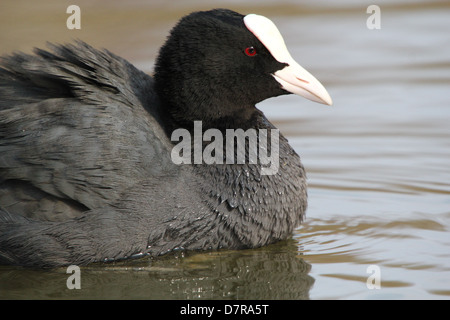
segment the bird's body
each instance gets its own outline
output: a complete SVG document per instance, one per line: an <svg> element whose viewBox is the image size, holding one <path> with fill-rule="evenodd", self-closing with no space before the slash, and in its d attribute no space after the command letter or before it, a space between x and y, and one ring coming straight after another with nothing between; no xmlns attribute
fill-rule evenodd
<svg viewBox="0 0 450 320"><path fill-rule="evenodd" d="M145 74L123 59L105 50L99 51L82 42L71 45L53 46L51 52L36 50L35 55L17 54L3 58L0 71L0 262L27 266L46 267L116 260L145 255L157 256L178 249L190 250L254 248L287 238L303 219L307 204L305 172L298 156L283 136L279 134L279 166L276 174L262 175L260 163L226 163L220 164L194 163L177 165L170 156L176 142L170 140L173 129L182 128L192 133L194 121L202 121L203 132L213 128L223 133L230 129L276 129L254 105L269 97L287 93L271 74L286 65L274 59L243 22L243 16L228 10L215 10L190 15L181 20L160 52L154 77ZM198 51L198 36L215 38L217 34L232 38L237 29L243 32L242 39L224 41L249 43L257 48L260 57L270 59L239 63L254 58L222 47L217 57L208 57L210 43L207 38L203 53ZM255 68L262 68L264 73L241 77ZM244 87L250 79L254 85Z"/></svg>

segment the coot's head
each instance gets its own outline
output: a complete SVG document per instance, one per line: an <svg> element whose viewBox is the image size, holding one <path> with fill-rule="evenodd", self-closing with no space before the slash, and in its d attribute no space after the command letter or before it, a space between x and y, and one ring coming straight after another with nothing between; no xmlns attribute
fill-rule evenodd
<svg viewBox="0 0 450 320"><path fill-rule="evenodd" d="M155 69L156 88L173 119L179 123L197 120L214 123L231 119L250 117L255 104L268 98L291 93L297 94L311 100L330 105L331 99L324 87L291 57L277 28L270 20L260 15L250 14L245 16L230 10L216 9L210 11L196 12L182 18L174 28L159 54Z"/></svg>

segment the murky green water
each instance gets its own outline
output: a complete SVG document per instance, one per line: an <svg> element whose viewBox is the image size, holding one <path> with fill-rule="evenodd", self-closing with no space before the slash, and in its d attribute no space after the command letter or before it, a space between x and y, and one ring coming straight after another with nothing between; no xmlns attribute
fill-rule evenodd
<svg viewBox="0 0 450 320"><path fill-rule="evenodd" d="M215 1L214 7L227 7L245 13L253 12L268 16L278 25L294 58L315 75L327 88L334 100L334 107L326 107L292 96L271 99L259 105L288 138L301 156L308 172L310 203L305 224L297 229L291 240L256 250L211 252L203 254L175 255L152 261L144 260L121 264L95 265L81 269L81 290L67 290L65 269L44 272L0 266L0 298L22 299L27 298L202 299L450 299L450 29L448 21L450 5L447 1L376 1L381 9L381 30L369 30L366 25L368 1L341 1L329 4L325 1ZM82 11L82 29L70 31L66 27L68 3L51 1L4 1L0 2L0 55L16 50L30 51L33 46L45 46L45 41L66 42L78 37L97 47L104 47L126 58L145 71L151 73L154 59L169 30L179 17L194 10L212 8L208 1L185 1L181 2L148 1L75 1ZM376 273L380 275L380 289L369 289L372 277Z"/></svg>

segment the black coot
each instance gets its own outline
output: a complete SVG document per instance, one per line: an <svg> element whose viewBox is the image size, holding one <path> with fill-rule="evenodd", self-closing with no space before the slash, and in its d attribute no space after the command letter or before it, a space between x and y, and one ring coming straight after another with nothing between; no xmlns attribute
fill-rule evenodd
<svg viewBox="0 0 450 320"><path fill-rule="evenodd" d="M105 50L99 51L82 42L63 46L51 45L51 51L36 49L34 55L18 53L2 58L0 73L0 262L35 267L53 267L71 264L82 265L98 261L111 261L148 255L157 256L177 249L188 250L255 248L287 238L302 220L307 204L305 173L299 157L280 133L275 171L267 175L263 171L269 164L250 160L250 137L245 145L245 163L218 161L210 163L186 156L188 148L179 153L188 164L178 164L174 159L173 149L182 141L171 139L175 129L192 134L201 125L200 134L212 129L226 137L226 133L238 129L264 131L271 137L277 130L254 105L267 98L294 92L324 104L332 104L329 95L319 82L291 58L277 29L269 19L253 14L245 16L229 10L218 9L187 15L175 26L159 54L153 79L123 59ZM206 150L210 142L204 138L200 143L200 150ZM237 141L230 154L239 155ZM210 154L218 158L219 148ZM269 151L275 149L267 138ZM192 138L192 150L198 147Z"/></svg>

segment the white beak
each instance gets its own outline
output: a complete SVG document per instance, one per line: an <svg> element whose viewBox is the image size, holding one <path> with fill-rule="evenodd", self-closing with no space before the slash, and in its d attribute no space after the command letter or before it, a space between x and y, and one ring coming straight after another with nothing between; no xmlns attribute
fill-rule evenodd
<svg viewBox="0 0 450 320"><path fill-rule="evenodd" d="M289 64L284 68L273 73L274 78L280 83L283 89L290 92L304 97L310 100L328 105L332 105L332 99L322 84L313 76L296 62L291 56L287 49L283 38L274 23L266 17L254 14L250 14L244 17L244 22L246 26L261 42L278 62Z"/></svg>
<svg viewBox="0 0 450 320"><path fill-rule="evenodd" d="M310 100L328 105L332 105L332 100L326 89L324 87L319 81L306 70L293 60L291 60L286 67L275 72L274 77L282 86L282 88L290 92L304 97Z"/></svg>

